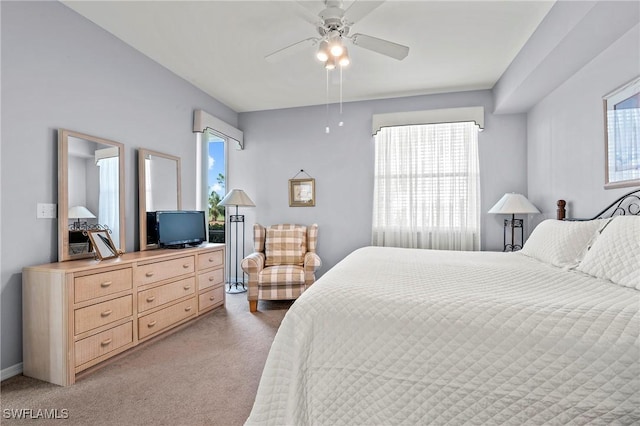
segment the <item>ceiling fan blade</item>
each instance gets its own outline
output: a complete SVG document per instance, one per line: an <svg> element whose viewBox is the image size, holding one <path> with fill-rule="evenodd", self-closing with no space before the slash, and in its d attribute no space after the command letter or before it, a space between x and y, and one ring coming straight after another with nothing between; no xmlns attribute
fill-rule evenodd
<svg viewBox="0 0 640 426"><path fill-rule="evenodd" d="M354 34L351 38L353 44L360 47L400 60L404 59L409 54L409 47L375 37L362 34Z"/></svg>
<svg viewBox="0 0 640 426"><path fill-rule="evenodd" d="M301 18L305 21L315 26L322 22L318 14L320 8L321 10L322 2L314 2L298 0L296 1L279 1L275 2L281 7L289 9L292 13ZM314 9L318 9L317 11Z"/></svg>
<svg viewBox="0 0 640 426"><path fill-rule="evenodd" d="M374 1L354 0L353 2L345 12L345 19L351 24L356 23L382 4L385 1Z"/></svg>
<svg viewBox="0 0 640 426"><path fill-rule="evenodd" d="M311 37L297 42L277 50L265 56L265 60L269 62L277 62L283 58L299 52L317 44L319 39L315 37Z"/></svg>

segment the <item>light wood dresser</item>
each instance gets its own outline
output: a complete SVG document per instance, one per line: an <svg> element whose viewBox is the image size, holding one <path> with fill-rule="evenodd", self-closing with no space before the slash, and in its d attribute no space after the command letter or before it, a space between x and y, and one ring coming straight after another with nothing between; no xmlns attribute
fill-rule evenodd
<svg viewBox="0 0 640 426"><path fill-rule="evenodd" d="M176 250L165 249L128 253L116 259L101 260L77 260L23 268L23 375L64 386L73 384L78 374L138 344L156 337L176 326L187 322L202 314L225 305L224 280L224 244L207 244L199 247Z"/></svg>

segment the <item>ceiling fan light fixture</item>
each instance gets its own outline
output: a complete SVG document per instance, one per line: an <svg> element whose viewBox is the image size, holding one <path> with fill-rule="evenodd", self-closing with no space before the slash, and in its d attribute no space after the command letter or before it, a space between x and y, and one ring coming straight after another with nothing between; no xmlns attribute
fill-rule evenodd
<svg viewBox="0 0 640 426"><path fill-rule="evenodd" d="M331 44L330 51L331 55L337 58L341 56L343 53L345 48L343 46L341 38L339 38L331 42Z"/></svg>
<svg viewBox="0 0 640 426"><path fill-rule="evenodd" d="M338 30L333 30L329 32L328 37L329 50L332 55L337 58L341 56L343 52L344 48L342 40L341 34Z"/></svg>
<svg viewBox="0 0 640 426"><path fill-rule="evenodd" d="M317 59L322 62L326 62L328 60L329 56L329 45L327 41L323 40L320 44L316 55Z"/></svg>
<svg viewBox="0 0 640 426"><path fill-rule="evenodd" d="M346 46L343 50L343 52L340 56L338 60L339 65L342 67L348 66L350 64L350 60Z"/></svg>
<svg viewBox="0 0 640 426"><path fill-rule="evenodd" d="M325 62L325 68L328 70L332 70L336 68L336 61L334 57L328 57L328 58Z"/></svg>
<svg viewBox="0 0 640 426"><path fill-rule="evenodd" d="M326 78L326 98L327 120L326 133L330 133L329 120L329 88L330 71L334 70L339 67L340 91L340 113L342 118L343 88L343 72L345 67L349 66L351 61L344 41L348 38L351 44L401 61L409 54L409 47L383 39L359 33L351 34L351 27L360 19L378 7L385 1L359 0L351 0L347 2L340 0L320 0L326 6L317 16L317 17L305 12L305 20L313 24L317 33L316 37L310 37L269 54L264 58L268 59L279 55L283 52L289 52L301 46L308 45L318 46L316 53L316 59L324 65ZM340 120L337 127L343 127L344 121ZM303 0L296 0L291 3L303 3ZM348 9L344 9L344 3L349 3Z"/></svg>

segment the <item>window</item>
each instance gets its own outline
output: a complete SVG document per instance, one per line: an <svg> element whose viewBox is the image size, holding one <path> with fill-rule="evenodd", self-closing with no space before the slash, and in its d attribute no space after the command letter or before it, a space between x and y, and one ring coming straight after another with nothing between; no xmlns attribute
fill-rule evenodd
<svg viewBox="0 0 640 426"><path fill-rule="evenodd" d="M208 224L208 242L225 243L225 207L217 205L226 194L226 151L227 139L211 129L206 129L201 133L197 133L199 149L198 169L197 173L200 177L197 190L200 197L197 204L197 208L206 212Z"/></svg>
<svg viewBox="0 0 640 426"><path fill-rule="evenodd" d="M209 236L209 242L225 243L225 207L218 204L226 194L225 179L225 140L209 132L208 147L208 170L207 174L208 192L208 204Z"/></svg>
<svg viewBox="0 0 640 426"><path fill-rule="evenodd" d="M480 250L480 195L478 153L478 128L474 122L383 127L375 136L375 170L372 245L384 246L454 250Z"/></svg>

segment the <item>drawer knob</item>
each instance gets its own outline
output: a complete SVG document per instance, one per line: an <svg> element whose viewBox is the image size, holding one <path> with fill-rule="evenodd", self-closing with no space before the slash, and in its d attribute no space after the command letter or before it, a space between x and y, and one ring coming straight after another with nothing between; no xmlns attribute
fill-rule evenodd
<svg viewBox="0 0 640 426"><path fill-rule="evenodd" d="M106 288L110 286L112 283L112 281L106 281L108 282L104 282L99 285L103 288Z"/></svg>
<svg viewBox="0 0 640 426"><path fill-rule="evenodd" d="M209 299L210 300L212 301L215 300L215 296L210 296Z"/></svg>
<svg viewBox="0 0 640 426"><path fill-rule="evenodd" d="M155 326L157 322L157 321L154 320L154 321L149 322L147 325L148 328L151 328Z"/></svg>
<svg viewBox="0 0 640 426"><path fill-rule="evenodd" d="M212 276L210 276L209 279L210 282L214 281L214 277Z"/></svg>
<svg viewBox="0 0 640 426"><path fill-rule="evenodd" d="M184 290L188 290L192 287L190 285L186 285L182 288L184 288Z"/></svg>
<svg viewBox="0 0 640 426"><path fill-rule="evenodd" d="M188 312L193 309L192 308L191 306L187 306L186 308L185 306L185 311Z"/></svg>
<svg viewBox="0 0 640 426"><path fill-rule="evenodd" d="M214 262L214 258L211 257L208 259L210 263L213 263Z"/></svg>
<svg viewBox="0 0 640 426"><path fill-rule="evenodd" d="M101 346L106 346L112 343L112 339L110 338L107 339L101 342Z"/></svg>
<svg viewBox="0 0 640 426"><path fill-rule="evenodd" d="M188 264L183 264L183 268L186 269L190 268L189 267L189 264L187 263Z"/></svg>
<svg viewBox="0 0 640 426"><path fill-rule="evenodd" d="M144 275L147 277L151 277L155 274L154 273L150 271L151 272L148 272Z"/></svg>
<svg viewBox="0 0 640 426"><path fill-rule="evenodd" d="M102 318L103 317L106 317L110 315L112 312L112 310L110 309L108 310L107 310L101 313Z"/></svg>
<svg viewBox="0 0 640 426"><path fill-rule="evenodd" d="M155 296L150 296L146 298L146 301L149 302L149 303L154 301L155 300Z"/></svg>

